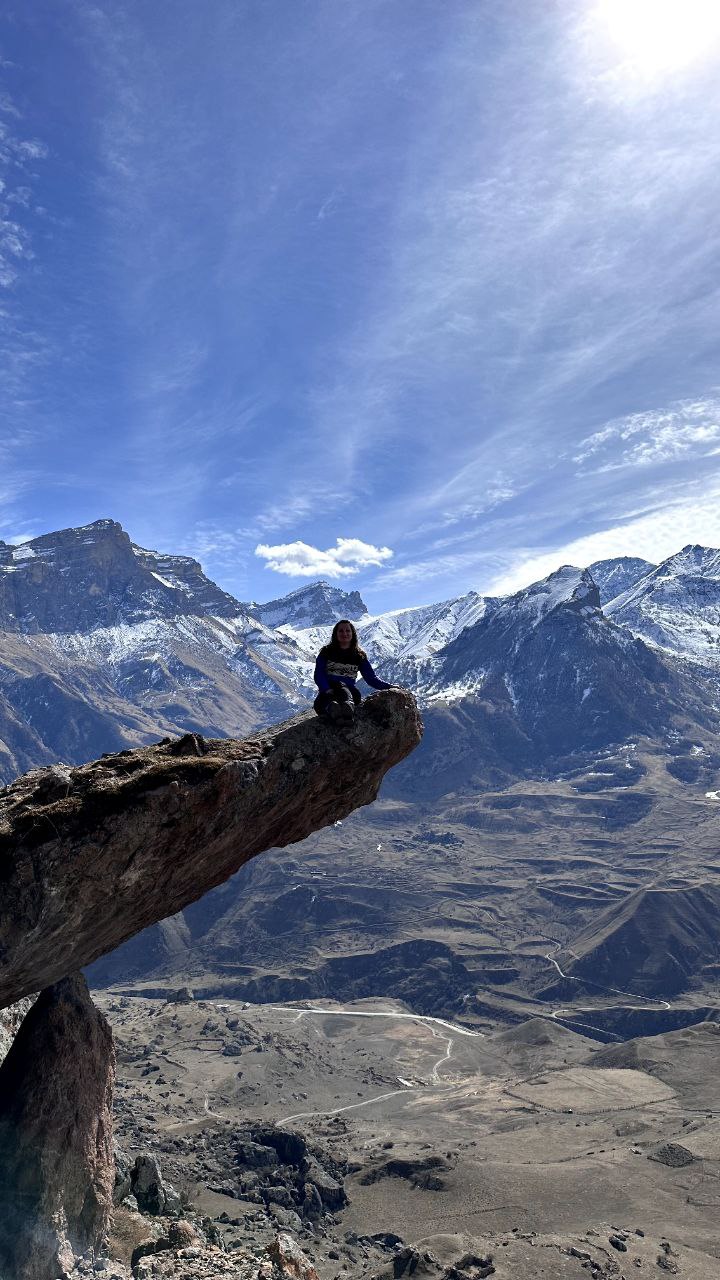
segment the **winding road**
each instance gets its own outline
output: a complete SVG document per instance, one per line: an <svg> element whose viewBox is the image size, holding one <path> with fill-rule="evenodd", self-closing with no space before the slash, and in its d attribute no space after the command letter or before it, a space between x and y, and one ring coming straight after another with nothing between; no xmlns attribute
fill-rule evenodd
<svg viewBox="0 0 720 1280"><path fill-rule="evenodd" d="M451 1060L454 1039L443 1031L474 1038L484 1038L484 1033L456 1025L437 1017L392 1011L375 1011L328 1008L300 1008L292 1006L276 1006L278 1011L298 1014L295 1021L306 1015L401 1019L412 1020L426 1025L434 1038L441 1038L445 1044L445 1051L433 1065L430 1077L431 1087L439 1089L452 1087L442 1083L439 1073L441 1067ZM332 1116L367 1106L403 1094L417 1093L428 1086L407 1084L401 1088L338 1108L294 1114L275 1121L279 1125L286 1125L297 1120L322 1116Z"/></svg>
<svg viewBox="0 0 720 1280"><path fill-rule="evenodd" d="M625 996L628 1000L639 1001L644 1005L671 1010L671 1004L663 999L654 999L612 988L607 988L588 979L580 978L565 973L553 954L547 953L542 957L551 964L563 980L576 982L582 985L592 987L603 993ZM621 1041L623 1037L607 1030L576 1020L575 1013L588 1013L599 1012L594 1006L576 1006L570 1009L561 1006L547 1015L550 1019L560 1022L571 1022L573 1027L582 1027ZM604 1006L604 1009L635 1009L640 1006L623 1002ZM565 949L561 943L554 939L546 939L555 945L555 954Z"/></svg>

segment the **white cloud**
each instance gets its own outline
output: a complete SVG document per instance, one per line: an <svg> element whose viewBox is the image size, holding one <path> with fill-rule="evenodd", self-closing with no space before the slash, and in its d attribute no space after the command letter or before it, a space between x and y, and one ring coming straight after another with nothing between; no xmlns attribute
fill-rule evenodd
<svg viewBox="0 0 720 1280"><path fill-rule="evenodd" d="M290 576L335 578L354 575L365 568L381 565L392 557L393 551L386 547L377 547L357 539L337 538L337 546L322 550L301 541L273 546L259 544L255 549L255 554L266 561L268 567L276 572Z"/></svg>

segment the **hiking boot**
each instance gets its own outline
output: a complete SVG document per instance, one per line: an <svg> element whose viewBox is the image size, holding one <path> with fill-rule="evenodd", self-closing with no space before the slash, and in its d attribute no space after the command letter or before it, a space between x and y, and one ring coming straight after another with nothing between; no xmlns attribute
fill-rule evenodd
<svg viewBox="0 0 720 1280"><path fill-rule="evenodd" d="M333 700L329 703L327 710L328 717L334 722L340 724L347 724L353 721L354 717L354 707L352 703L346 700L341 701Z"/></svg>

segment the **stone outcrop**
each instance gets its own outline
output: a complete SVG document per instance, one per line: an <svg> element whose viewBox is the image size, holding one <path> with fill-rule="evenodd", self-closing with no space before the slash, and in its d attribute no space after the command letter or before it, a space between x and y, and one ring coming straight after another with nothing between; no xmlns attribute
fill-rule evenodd
<svg viewBox="0 0 720 1280"><path fill-rule="evenodd" d="M111 950L143 928L176 913L231 876L243 863L268 848L296 842L374 799L385 772L414 749L423 730L414 699L406 691L394 689L375 694L362 704L351 727L340 729L306 714L244 740L204 740L196 735L106 757L80 768L54 766L28 774L0 793L0 1008L57 981Z"/></svg>
<svg viewBox="0 0 720 1280"><path fill-rule="evenodd" d="M108 1223L114 1182L111 1110L115 1060L110 1027L91 1001L84 978L76 974L43 991L24 1019L0 1070L0 1276L19 1280L52 1280L73 1266L75 1256L98 1247Z"/></svg>

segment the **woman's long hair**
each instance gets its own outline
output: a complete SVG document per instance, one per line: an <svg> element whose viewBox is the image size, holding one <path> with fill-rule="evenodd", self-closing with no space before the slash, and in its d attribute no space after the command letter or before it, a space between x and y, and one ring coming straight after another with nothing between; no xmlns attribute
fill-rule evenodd
<svg viewBox="0 0 720 1280"><path fill-rule="evenodd" d="M349 619L341 619L333 627L330 643L323 648L322 652L328 656L349 658L361 661L366 658L366 654L359 646L357 634L354 624ZM346 649L341 648L338 638L338 630L341 625L349 626L352 634L350 646Z"/></svg>

